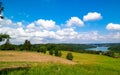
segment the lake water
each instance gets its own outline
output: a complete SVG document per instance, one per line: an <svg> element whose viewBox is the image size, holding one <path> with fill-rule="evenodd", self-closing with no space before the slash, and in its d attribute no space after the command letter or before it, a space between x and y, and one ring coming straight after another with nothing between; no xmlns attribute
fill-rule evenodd
<svg viewBox="0 0 120 75"><path fill-rule="evenodd" d="M89 48L85 50L90 50L101 51L107 51L109 47L98 47L94 48Z"/></svg>

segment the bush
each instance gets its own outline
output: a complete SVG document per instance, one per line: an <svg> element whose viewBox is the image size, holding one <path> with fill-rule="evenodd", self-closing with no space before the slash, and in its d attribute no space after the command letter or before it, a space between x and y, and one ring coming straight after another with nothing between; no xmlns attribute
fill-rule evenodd
<svg viewBox="0 0 120 75"><path fill-rule="evenodd" d="M110 57L114 57L114 55L115 57L114 52L113 52L107 51L109 52L104 52L103 55L110 56Z"/></svg>
<svg viewBox="0 0 120 75"><path fill-rule="evenodd" d="M54 54L53 50L49 50L49 54L52 55Z"/></svg>
<svg viewBox="0 0 120 75"><path fill-rule="evenodd" d="M55 56L61 57L62 55L61 51L55 50Z"/></svg>
<svg viewBox="0 0 120 75"><path fill-rule="evenodd" d="M59 56L59 51L57 50L55 50L55 56Z"/></svg>
<svg viewBox="0 0 120 75"><path fill-rule="evenodd" d="M58 54L59 57L63 56L62 55L61 51L59 51Z"/></svg>
<svg viewBox="0 0 120 75"><path fill-rule="evenodd" d="M68 60L72 60L73 58L73 56L71 52L67 53L66 59L67 58Z"/></svg>
<svg viewBox="0 0 120 75"><path fill-rule="evenodd" d="M41 54L42 53L46 53L47 49L45 46L41 46L40 49Z"/></svg>

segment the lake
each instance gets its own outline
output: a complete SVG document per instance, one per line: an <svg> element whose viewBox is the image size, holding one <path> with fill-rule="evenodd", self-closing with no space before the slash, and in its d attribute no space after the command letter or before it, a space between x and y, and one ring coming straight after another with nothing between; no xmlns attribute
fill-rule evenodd
<svg viewBox="0 0 120 75"><path fill-rule="evenodd" d="M90 50L101 51L107 51L109 47L98 47L94 48L89 48L85 50Z"/></svg>

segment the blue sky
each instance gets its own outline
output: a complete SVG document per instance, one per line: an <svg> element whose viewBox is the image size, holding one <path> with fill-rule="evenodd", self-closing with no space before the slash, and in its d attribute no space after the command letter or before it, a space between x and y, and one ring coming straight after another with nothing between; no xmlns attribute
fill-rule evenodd
<svg viewBox="0 0 120 75"><path fill-rule="evenodd" d="M27 39L31 41L33 43L107 43L120 42L120 8L120 1L118 0L1 0L5 9L3 14L5 17L6 18L2 21L1 22L0 31L3 33L8 33L12 37L14 38L10 40L14 43L23 43L24 40ZM17 33L13 32L17 30L18 31ZM19 39L17 38L20 37Z"/></svg>

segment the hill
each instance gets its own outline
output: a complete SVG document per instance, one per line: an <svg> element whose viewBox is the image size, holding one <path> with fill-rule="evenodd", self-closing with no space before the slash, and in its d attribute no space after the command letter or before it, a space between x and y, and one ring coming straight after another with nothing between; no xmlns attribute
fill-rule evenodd
<svg viewBox="0 0 120 75"><path fill-rule="evenodd" d="M22 51L24 52L16 51L0 51L0 71L1 75L109 75L120 75L120 67L119 69L120 64L120 60L118 57L117 59L115 58L107 57L107 56L91 54L81 53L72 52L74 57L73 61L66 60L65 58L68 51L62 51L62 58L48 55L49 54L44 54L33 52L28 52ZM23 67L22 69L12 70L3 71L4 68L10 69L12 68L16 68L19 67ZM24 69L24 67L31 67L28 69ZM76 65L73 65L74 64Z"/></svg>
<svg viewBox="0 0 120 75"><path fill-rule="evenodd" d="M24 52L20 51L0 51L0 62L51 62L56 63L71 64L77 64L75 62L67 60L67 59L62 58L49 55L35 52L28 52L22 51Z"/></svg>

